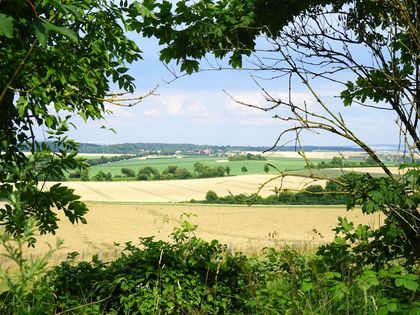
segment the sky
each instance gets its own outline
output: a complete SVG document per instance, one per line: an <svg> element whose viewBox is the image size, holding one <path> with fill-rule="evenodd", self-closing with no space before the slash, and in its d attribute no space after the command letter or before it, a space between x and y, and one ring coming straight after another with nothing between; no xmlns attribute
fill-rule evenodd
<svg viewBox="0 0 420 315"><path fill-rule="evenodd" d="M234 101L232 97L238 100L260 106L272 106L265 101L260 89L251 78L256 74L246 70L236 71L205 71L173 80L173 75L159 60L159 47L154 39L135 38L142 52L143 59L129 66L129 74L136 78L136 95L143 95L157 86L156 95L147 97L144 101L131 108L120 107L109 105L112 115L107 115L104 121L90 121L86 124L81 121L76 120L77 129L69 133L78 142L105 144L110 144L131 142L187 143L212 145L271 146L282 131L288 128L292 124L273 118L273 114L284 115L286 111L281 108L272 112L265 112L243 106ZM394 115L390 112L368 109L355 105L345 109L337 97L340 91L333 84L315 83L315 88L335 112L340 112L348 125L364 141L369 144L398 144L398 133ZM331 134L307 132L301 135L301 142L305 145L353 145L351 143ZM271 95L284 99L288 98L288 85L285 79L259 81ZM305 102L311 110L320 111L319 106L306 88L302 87L298 82L294 82L293 99L301 104ZM292 133L279 143L284 143L294 138ZM99 128L104 125L116 132Z"/></svg>

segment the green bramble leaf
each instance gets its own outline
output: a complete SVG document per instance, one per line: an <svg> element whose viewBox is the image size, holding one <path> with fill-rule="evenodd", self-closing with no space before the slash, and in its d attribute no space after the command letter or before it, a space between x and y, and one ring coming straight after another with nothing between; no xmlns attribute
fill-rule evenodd
<svg viewBox="0 0 420 315"><path fill-rule="evenodd" d="M12 38L14 37L13 32L14 19L11 17L4 14L0 13L0 36L4 36L8 38Z"/></svg>
<svg viewBox="0 0 420 315"><path fill-rule="evenodd" d="M374 271L370 270L365 270L362 275L356 278L356 281L359 287L364 290L367 290L374 286L378 286L379 284L379 282L377 278L377 275Z"/></svg>
<svg viewBox="0 0 420 315"><path fill-rule="evenodd" d="M418 288L418 276L414 274L408 274L398 277L395 281L395 283L397 287L401 287L402 286L411 291L412 291L416 292Z"/></svg>

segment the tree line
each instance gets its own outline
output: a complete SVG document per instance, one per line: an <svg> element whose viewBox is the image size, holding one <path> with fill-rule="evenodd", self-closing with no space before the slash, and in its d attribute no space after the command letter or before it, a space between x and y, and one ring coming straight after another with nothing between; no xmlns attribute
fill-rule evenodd
<svg viewBox="0 0 420 315"><path fill-rule="evenodd" d="M246 154L238 154L232 155L228 157L228 161L247 161L251 160L264 161L267 159L260 154L256 154L248 153Z"/></svg>
<svg viewBox="0 0 420 315"><path fill-rule="evenodd" d="M310 185L301 191L296 192L284 190L272 195L265 197L255 194L239 194L235 195L231 194L226 196L220 196L215 192L211 190L206 193L204 200L190 200L191 203L220 204L249 204L272 205L341 205L346 204L349 200L349 194L341 191L334 181L328 181L325 188L320 185Z"/></svg>
<svg viewBox="0 0 420 315"><path fill-rule="evenodd" d="M323 161L316 163L317 164L311 162L307 165L305 165L305 168L339 168L360 167L373 167L378 166L377 162L370 157L368 157L364 160L359 162L346 160L344 157L333 157L331 160L327 161Z"/></svg>
<svg viewBox="0 0 420 315"><path fill-rule="evenodd" d="M194 170L191 172L185 168L174 165L170 165L160 173L155 167L148 166L141 168L135 175L135 171L125 168L121 168L121 173L126 177L135 177L139 180L160 180L183 179L203 178L222 177L230 175L230 166L222 167L224 166L211 167L197 161L194 165Z"/></svg>

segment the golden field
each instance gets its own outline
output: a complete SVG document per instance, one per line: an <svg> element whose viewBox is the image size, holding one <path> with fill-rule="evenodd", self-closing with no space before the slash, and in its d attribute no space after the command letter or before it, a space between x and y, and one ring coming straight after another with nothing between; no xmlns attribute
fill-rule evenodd
<svg viewBox="0 0 420 315"><path fill-rule="evenodd" d="M76 251L82 253L82 258L88 258L96 252L106 255L113 250L113 242L123 243L131 240L136 242L140 236L154 236L158 239L167 240L174 227L180 226L182 213L189 213L193 215L185 219L199 227L196 235L207 240L217 239L221 242L226 244L236 251L242 251L246 253L256 253L266 246L280 246L287 244L312 247L332 240L335 234L331 229L335 227L339 216L346 216L351 221L377 226L382 222L380 215L365 216L358 210L348 212L342 207L310 206L241 206L182 204L110 203L88 202L89 212L86 217L89 223L85 225L73 225L59 212L60 221L57 236L50 235L39 237L37 248L35 252L43 252L46 248L45 241L53 245L58 237L65 240L64 246L59 253L62 259L67 252Z"/></svg>
<svg viewBox="0 0 420 315"><path fill-rule="evenodd" d="M60 223L56 235L40 236L36 249L30 251L36 255L43 252L48 248L46 242L53 245L58 237L65 240L64 247L56 254L57 262L65 258L67 252L80 251L82 259L88 259L94 254L100 252L106 260L106 255L115 255L114 241L122 244L128 241L137 241L140 236L154 236L159 239L167 240L174 228L180 226L182 213L193 213L187 220L199 226L196 235L207 240L217 239L234 250L249 253L257 253L265 246L281 246L285 244L294 244L300 247L313 247L332 240L334 236L332 229L336 226L338 216L345 216L356 223L362 223L377 227L383 219L378 214L369 216L363 215L360 210L347 212L343 206L267 206L211 205L178 203L192 199L203 200L207 191L212 190L221 195L245 193L255 193L260 185L273 178L273 175L247 175L218 178L162 181L92 182L66 182L62 184L74 188L76 193L86 202L90 210L86 217L88 225L73 225L59 212ZM288 176L282 179L277 179L267 183L259 194L263 196L270 195L275 187L298 190L315 183L324 185L326 181L294 176ZM47 186L55 184L51 182Z"/></svg>
<svg viewBox="0 0 420 315"><path fill-rule="evenodd" d="M230 193L235 194L245 193L246 194L251 194L256 192L259 186L273 178L273 175L246 175L242 176L236 176L216 178L182 180L142 181L137 181L95 182L65 182L63 185L73 188L76 194L80 195L82 200L90 201L147 202L171 202L188 201L192 199L200 200L204 199L206 194L209 190L213 190L219 195L224 196ZM317 181L308 178L293 176L287 176L283 180L279 179L271 181L264 187L260 193L263 197L272 194L275 187L280 187L287 189L299 190L304 188L308 185L316 183L324 185L325 181ZM47 187L56 184L53 182L47 182Z"/></svg>

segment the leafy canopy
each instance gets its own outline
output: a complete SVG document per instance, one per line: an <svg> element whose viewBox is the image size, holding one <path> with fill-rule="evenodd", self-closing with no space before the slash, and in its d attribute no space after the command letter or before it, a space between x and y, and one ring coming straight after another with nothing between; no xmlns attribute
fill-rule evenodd
<svg viewBox="0 0 420 315"><path fill-rule="evenodd" d="M35 217L41 233L54 232L57 228L57 216L52 207L62 210L71 222L85 222L84 215L88 210L73 190L56 183L49 188L42 181L63 177L63 173L72 169L79 169L86 166L81 160L76 158L77 144L66 136L75 115L86 121L101 119L107 111L104 103L117 101L118 97L110 92L114 81L123 92L135 92L134 78L128 74L128 64L140 59L140 50L134 41L127 38L124 2L118 5L114 1L100 0L69 0L65 1L49 0L35 1L27 0L6 0L0 2L0 187L0 198L6 201L6 205L0 206L0 222L9 233L22 234L24 223L29 217ZM36 138L36 130L43 129L45 135L43 139ZM29 155L23 153L29 151Z"/></svg>

